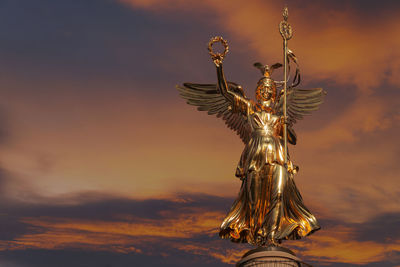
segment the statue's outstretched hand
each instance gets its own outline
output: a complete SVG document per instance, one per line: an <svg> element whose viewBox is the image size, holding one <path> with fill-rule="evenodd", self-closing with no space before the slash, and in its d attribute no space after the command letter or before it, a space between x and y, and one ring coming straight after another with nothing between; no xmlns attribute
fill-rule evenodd
<svg viewBox="0 0 400 267"><path fill-rule="evenodd" d="M211 38L208 44L208 50L215 65L218 67L221 65L224 58L228 52L229 50L228 44L226 40L224 40L221 36L218 36ZM215 53L212 48L212 45L217 42L219 42L223 45L224 49L224 52L222 53Z"/></svg>
<svg viewBox="0 0 400 267"><path fill-rule="evenodd" d="M223 59L224 58L219 55L215 55L217 56L212 56L212 59L216 67L219 67L222 63Z"/></svg>

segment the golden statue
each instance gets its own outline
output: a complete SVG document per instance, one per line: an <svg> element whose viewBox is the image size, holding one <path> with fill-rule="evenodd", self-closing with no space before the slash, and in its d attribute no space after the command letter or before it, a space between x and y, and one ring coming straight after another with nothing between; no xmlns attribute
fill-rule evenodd
<svg viewBox="0 0 400 267"><path fill-rule="evenodd" d="M188 104L198 106L199 111L207 111L209 115L215 115L223 119L229 128L235 130L245 144L235 175L243 181L238 197L221 225L219 235L223 238L228 238L235 242L245 242L259 246L277 246L283 239L298 239L312 233L320 228L316 219L303 203L302 198L295 184L294 176L299 170L298 166L294 165L287 154L287 142L296 145L296 135L292 126L305 115L317 109L322 102L325 93L321 88L311 89L297 89L300 82L300 74L296 57L287 47L287 41L291 38L292 32L290 26L287 22L287 10L284 11L284 20L280 25L280 31L284 41L284 64L277 63L271 66L255 63L254 66L261 70L263 77L257 82L256 93L257 103L246 97L242 88L237 83L227 82L224 75L222 62L228 51L228 43L221 37L215 37L211 39L208 45L209 52L216 67L218 80L218 84L200 84L186 83L177 87L182 97L186 99ZM284 81L274 81L271 77L274 70L284 66ZM225 49L224 53L214 53L211 46L216 42L221 42ZM294 64L296 69L292 82L288 83L288 75L290 64Z"/></svg>

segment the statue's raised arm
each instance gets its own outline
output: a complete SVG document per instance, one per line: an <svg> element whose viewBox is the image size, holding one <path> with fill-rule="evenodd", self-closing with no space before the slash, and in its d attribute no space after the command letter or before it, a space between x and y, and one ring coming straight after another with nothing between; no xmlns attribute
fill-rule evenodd
<svg viewBox="0 0 400 267"><path fill-rule="evenodd" d="M246 98L243 90L241 86L234 87L230 88L227 83L223 69L222 61L226 54L229 50L227 43L222 37L212 37L208 45L208 49L212 59L217 69L218 84L218 88L223 96L230 102L234 112L239 112L247 116L253 112L253 105L252 101ZM225 49L223 53L214 53L212 49L212 44L216 42L221 42Z"/></svg>
<svg viewBox="0 0 400 267"><path fill-rule="evenodd" d="M228 50L227 42L220 37L213 37L208 44L209 51L217 70L218 84L206 84L184 83L183 86L177 86L181 96L187 100L187 104L198 106L198 111L206 111L210 115L215 115L222 118L229 128L237 132L237 133L245 144L249 141L251 130L250 126L247 122L247 115L252 112L252 104L251 100L247 99L241 86L233 82L227 82L223 71L222 62ZM225 51L222 53L214 53L212 50L212 44L216 42L220 42L224 45Z"/></svg>

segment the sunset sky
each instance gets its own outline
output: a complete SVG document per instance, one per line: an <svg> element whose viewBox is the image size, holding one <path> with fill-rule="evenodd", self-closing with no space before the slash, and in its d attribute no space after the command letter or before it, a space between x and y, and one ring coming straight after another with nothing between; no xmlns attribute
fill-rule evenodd
<svg viewBox="0 0 400 267"><path fill-rule="evenodd" d="M278 29L283 7L287 4L294 35L288 46L299 58L302 74L302 88L322 87L328 93L320 110L296 124L298 144L290 147L291 159L301 168L295 179L306 205L318 218L323 229L300 241L283 242L301 259L316 266L400 266L400 111L400 1L379 1L359 0L339 1L205 0L201 1L183 0L2 0L0 4L0 267L86 266L91 267L157 266L231 266L252 246L218 239L218 228L240 189L240 181L233 175L244 145L236 134L226 127L223 121L188 106L174 87L184 82L216 83L216 72L206 48L209 38L220 34L229 42L230 50L223 64L227 79L242 85L248 97L252 98L261 72L252 66L255 61L271 64L282 60L282 41Z"/></svg>

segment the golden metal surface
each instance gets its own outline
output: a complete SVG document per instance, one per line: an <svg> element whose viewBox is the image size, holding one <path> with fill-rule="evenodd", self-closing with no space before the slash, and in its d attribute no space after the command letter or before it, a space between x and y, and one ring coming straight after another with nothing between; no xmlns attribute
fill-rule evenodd
<svg viewBox="0 0 400 267"><path fill-rule="evenodd" d="M283 49L284 71L284 90L283 88L284 95L283 110L284 122L283 129L284 149L284 163L287 164L287 78L288 62L287 57L288 51L287 43L288 45L288 40L292 38L292 29L289 23L288 22L288 11L287 7L285 7L283 12L283 16L284 20L280 22L279 27L280 33L283 39Z"/></svg>
<svg viewBox="0 0 400 267"><path fill-rule="evenodd" d="M227 43L222 37L218 36L211 38L208 44L208 50L214 62L217 66L222 63L223 60L226 55L229 51L229 48ZM212 45L217 42L219 42L223 45L224 49L224 52L222 53L214 53L212 46Z"/></svg>
<svg viewBox="0 0 400 267"><path fill-rule="evenodd" d="M312 233L320 228L316 219L304 204L301 196L295 184L294 177L299 169L286 154L285 146L286 138L290 144L296 144L297 139L293 126L297 120L317 109L322 102L325 93L321 88L309 89L300 89L296 88L300 81L300 74L296 57L287 47L287 41L284 45L284 63L285 70L290 71L289 67L291 63L296 65L296 70L292 83L288 86L288 73L285 74L284 81L275 81L270 77L273 70L283 66L280 62L270 66L257 63L253 64L262 71L263 76L259 81L256 89L257 103L247 98L241 86L235 83L226 81L222 62L228 50L228 43L220 37L213 37L208 45L209 52L216 67L218 80L217 84L202 84L186 83L177 87L182 97L186 99L188 104L197 106L199 111L207 111L209 115L215 115L223 119L229 128L237 132L245 145L238 164L235 175L243 181L237 198L220 227L220 236L236 242L245 242L260 246L276 245L285 239L298 239ZM282 29L284 41L291 38L291 29L287 21L287 9L284 13L284 19ZM225 48L224 53L219 54L212 52L212 45L216 42L221 42ZM284 132L285 125L287 133Z"/></svg>

